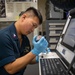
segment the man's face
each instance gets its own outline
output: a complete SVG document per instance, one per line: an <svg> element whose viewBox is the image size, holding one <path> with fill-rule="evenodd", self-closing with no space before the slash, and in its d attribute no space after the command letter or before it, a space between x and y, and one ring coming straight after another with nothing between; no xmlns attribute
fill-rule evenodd
<svg viewBox="0 0 75 75"><path fill-rule="evenodd" d="M39 19L36 17L25 17L25 18L22 23L21 26L21 33L25 35L27 35L34 31L34 29L38 27L39 25Z"/></svg>

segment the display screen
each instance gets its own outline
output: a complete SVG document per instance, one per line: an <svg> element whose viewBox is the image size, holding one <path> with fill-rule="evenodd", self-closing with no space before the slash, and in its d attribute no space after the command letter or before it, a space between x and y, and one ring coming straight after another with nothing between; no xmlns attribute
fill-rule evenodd
<svg viewBox="0 0 75 75"><path fill-rule="evenodd" d="M62 42L61 42L63 45L71 50L74 50L75 40L75 19L71 19L71 20L66 30L66 33L64 34Z"/></svg>

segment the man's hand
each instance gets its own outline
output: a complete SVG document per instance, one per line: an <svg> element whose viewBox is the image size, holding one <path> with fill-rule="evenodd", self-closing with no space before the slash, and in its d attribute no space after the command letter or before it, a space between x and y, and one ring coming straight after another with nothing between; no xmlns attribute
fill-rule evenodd
<svg viewBox="0 0 75 75"><path fill-rule="evenodd" d="M50 52L50 48L47 48L47 50L45 50L41 53L46 53ZM36 61L38 64L39 60L39 56L40 55L36 56Z"/></svg>
<svg viewBox="0 0 75 75"><path fill-rule="evenodd" d="M33 41L34 48L30 51L37 56L38 54L42 52L47 48L48 44L47 40L43 37L41 37L39 41L36 41L37 36L34 36Z"/></svg>

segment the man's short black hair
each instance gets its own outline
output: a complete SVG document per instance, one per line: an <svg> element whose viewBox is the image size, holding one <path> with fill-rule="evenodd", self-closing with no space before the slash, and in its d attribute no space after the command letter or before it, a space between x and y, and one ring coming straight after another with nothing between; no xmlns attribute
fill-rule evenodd
<svg viewBox="0 0 75 75"><path fill-rule="evenodd" d="M42 16L40 12L40 11L33 7L29 7L26 11L22 11L19 15L20 16L29 11L33 11L34 15L38 17L39 21L39 24L41 24L43 20Z"/></svg>

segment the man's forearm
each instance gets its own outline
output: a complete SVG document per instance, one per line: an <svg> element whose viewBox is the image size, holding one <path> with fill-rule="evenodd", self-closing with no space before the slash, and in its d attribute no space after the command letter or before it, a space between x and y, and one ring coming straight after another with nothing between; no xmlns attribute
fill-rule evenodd
<svg viewBox="0 0 75 75"><path fill-rule="evenodd" d="M35 57L35 55L30 52L28 54L15 60L15 61L4 66L5 69L8 73L13 74L17 72L23 68L32 61Z"/></svg>
<svg viewBox="0 0 75 75"><path fill-rule="evenodd" d="M37 62L36 63L36 58L35 58L28 64L36 64Z"/></svg>

